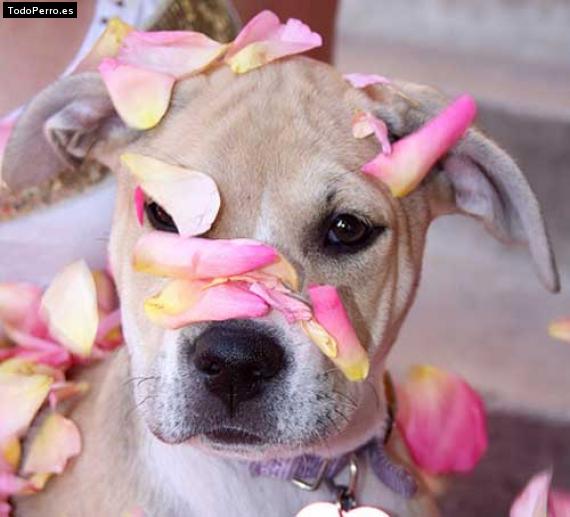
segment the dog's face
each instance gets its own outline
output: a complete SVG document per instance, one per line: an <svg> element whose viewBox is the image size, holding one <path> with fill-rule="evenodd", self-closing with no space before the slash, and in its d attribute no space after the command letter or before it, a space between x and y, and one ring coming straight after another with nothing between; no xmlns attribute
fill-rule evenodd
<svg viewBox="0 0 570 517"><path fill-rule="evenodd" d="M504 233L520 231L528 236L542 277L554 288L557 280L536 203L519 171L502 152L474 131L411 195L395 200L383 184L358 172L379 150L373 139L359 140L352 137L351 120L356 108L374 112L386 121L395 140L413 131L443 106L440 97L430 90L397 84L360 91L350 87L333 68L299 57L268 66L238 77L225 68L178 83L167 117L156 128L138 135L120 130L107 102L96 134L97 144L89 151L117 171L118 198L110 245L111 261L122 302L123 324L131 360L137 408L156 437L169 443L191 442L219 452L249 457L290 453L334 446L340 438L359 440L361 435L380 431L386 411L382 377L385 357L410 306L419 278L426 231L432 218L439 213L460 210L482 218ZM298 327L288 323L278 313L246 321L206 322L168 331L151 324L143 312L143 301L160 290L165 281L132 270L133 249L140 236L149 231L177 231L167 214L156 205L147 204L144 226L138 225L133 204L134 183L116 157L128 150L209 174L218 184L223 206L207 238L251 238L273 245L299 270L302 291L311 283L337 285L360 339L371 357L371 374L365 383L349 383ZM69 150L69 139L56 132L60 149Z"/></svg>

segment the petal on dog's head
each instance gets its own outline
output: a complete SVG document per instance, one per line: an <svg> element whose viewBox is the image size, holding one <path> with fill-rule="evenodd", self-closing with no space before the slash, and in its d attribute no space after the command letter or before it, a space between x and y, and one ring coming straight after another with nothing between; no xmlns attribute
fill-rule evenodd
<svg viewBox="0 0 570 517"><path fill-rule="evenodd" d="M430 366L417 366L411 369L405 381L398 386L398 406L397 421L412 457L417 465L431 474L444 474L454 472L468 472L472 470L487 449L486 415L482 401L475 391L463 380L458 376Z"/></svg>
<svg viewBox="0 0 570 517"><path fill-rule="evenodd" d="M296 19L290 19L283 25L277 16L270 11L263 11L251 20L242 30L230 47L226 56L226 62L235 73L244 73L264 65L270 62L287 56L301 53L322 45L322 39L320 35L311 31L307 25Z"/></svg>
<svg viewBox="0 0 570 517"><path fill-rule="evenodd" d="M119 58L122 62L146 69L170 75L178 79L202 71L217 60L227 48L227 44L222 44L209 38L201 33L189 31L171 31L145 32L133 31L127 35L119 53Z"/></svg>
<svg viewBox="0 0 570 517"><path fill-rule="evenodd" d="M78 65L73 72L77 73L96 69L103 59L117 56L124 39L134 28L116 17L110 19L106 26L105 30L101 35L91 50L87 55Z"/></svg>
<svg viewBox="0 0 570 517"><path fill-rule="evenodd" d="M121 156L121 160L137 180L145 193L164 208L173 219L182 237L190 237L202 234L209 230L217 216L220 206L220 195L216 184L210 176L201 172L176 166L147 156L133 153L126 153Z"/></svg>
<svg viewBox="0 0 570 517"><path fill-rule="evenodd" d="M365 88L365 87L377 84L389 84L391 81L386 77L375 74L350 73L352 74L344 74L343 77L346 80L355 88Z"/></svg>
<svg viewBox="0 0 570 517"><path fill-rule="evenodd" d="M78 455L81 450L81 439L78 428L72 421L53 411L43 420L32 441L23 464L22 471L24 475L49 474L58 474L62 473L69 459Z"/></svg>
<svg viewBox="0 0 570 517"><path fill-rule="evenodd" d="M395 197L403 197L415 189L436 163L440 159L450 150L465 133L473 121L476 115L476 105L474 99L467 95L462 95L441 113L418 130L395 143L392 148L392 153L388 156L382 153L362 167L362 171L378 178L386 184Z"/></svg>
<svg viewBox="0 0 570 517"><path fill-rule="evenodd" d="M141 130L150 129L159 123L169 107L172 90L175 80L173 76L121 63L117 59L107 58L102 61L98 68L116 110L124 122L132 128Z"/></svg>
<svg viewBox="0 0 570 517"><path fill-rule="evenodd" d="M366 379L369 371L369 360L367 352L362 346L351 323L347 313L335 287L327 285L310 286L308 291L313 307L313 311L316 322L324 328L333 338L337 345L337 354L331 358L349 380L354 381L360 381Z"/></svg>
<svg viewBox="0 0 570 517"><path fill-rule="evenodd" d="M522 492L516 499L513 504L510 511L510 517L556 517L556 514L553 515L548 512L548 503L550 486L552 474L548 471L544 471L534 476L528 483Z"/></svg>
<svg viewBox="0 0 570 517"><path fill-rule="evenodd" d="M97 331L99 319L97 303L96 285L91 272L84 261L78 261L71 264L58 273L44 294L42 300L42 308L47 320L50 334L72 353L84 357L88 356L91 352Z"/></svg>
<svg viewBox="0 0 570 517"><path fill-rule="evenodd" d="M389 138L388 129L385 123L370 113L361 111L357 111L353 117L352 126L353 136L358 139L362 139L374 134L381 146L382 153L388 155L391 153L391 144Z"/></svg>
<svg viewBox="0 0 570 517"><path fill-rule="evenodd" d="M198 279L226 278L243 274L273 264L279 259L279 255L275 249L257 241L245 239L215 239L195 238L183 239L176 235L163 232L152 232L141 237L137 243L134 254L134 268L138 271L160 276L184 278L189 280Z"/></svg>
<svg viewBox="0 0 570 517"><path fill-rule="evenodd" d="M12 438L20 436L27 430L36 414L46 399L53 381L51 377L44 375L26 375L7 373L0 373L0 408L0 443Z"/></svg>
<svg viewBox="0 0 570 517"><path fill-rule="evenodd" d="M145 311L150 320L154 323L167 328L176 329L194 323L208 321L221 321L231 319L255 318L265 316L269 311L269 306L259 297L249 292L247 284L238 282L226 282L214 285L199 281L174 280L158 295L145 301Z"/></svg>
<svg viewBox="0 0 570 517"><path fill-rule="evenodd" d="M565 341L570 342L570 318L566 318L551 323L548 329L549 335L554 338Z"/></svg>

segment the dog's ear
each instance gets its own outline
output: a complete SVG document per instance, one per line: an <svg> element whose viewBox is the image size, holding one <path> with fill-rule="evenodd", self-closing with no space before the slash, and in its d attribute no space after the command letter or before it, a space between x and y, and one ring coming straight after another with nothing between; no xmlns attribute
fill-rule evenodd
<svg viewBox="0 0 570 517"><path fill-rule="evenodd" d="M133 138L135 132L127 129L116 114L103 82L97 73L91 72L62 78L48 87L31 100L18 119L7 142L2 162L2 169L0 177L10 189L17 190L43 181L66 168L77 168L86 157L96 141L106 141L111 135L122 140Z"/></svg>
<svg viewBox="0 0 570 517"><path fill-rule="evenodd" d="M506 152L475 128L471 128L464 137L438 165L424 183L429 195L434 216L452 213L461 213L479 218L493 234L503 241L524 243L528 246L539 277L547 289L555 293L560 289L558 272L538 201L518 166ZM414 131L442 110L447 103L443 96L431 88L407 83L395 83L388 95L389 102L383 102L380 114L397 136L403 136Z"/></svg>

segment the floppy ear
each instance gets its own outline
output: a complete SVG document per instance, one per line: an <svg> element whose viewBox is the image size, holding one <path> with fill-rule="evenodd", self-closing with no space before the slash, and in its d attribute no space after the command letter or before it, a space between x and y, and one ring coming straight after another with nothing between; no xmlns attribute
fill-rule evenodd
<svg viewBox="0 0 570 517"><path fill-rule="evenodd" d="M118 132L124 136L134 137L134 131L127 129L116 114L105 87L98 73L91 72L62 78L48 87L32 100L18 119L7 142L2 162L2 170L0 176L10 189L17 190L43 181L67 168L77 168L87 156L95 142L107 139L111 133L116 137Z"/></svg>
<svg viewBox="0 0 570 517"><path fill-rule="evenodd" d="M547 289L555 293L560 289L558 272L538 201L518 166L506 152L475 128L471 128L464 137L434 169L425 181L425 187L428 191L434 214L462 213L480 219L493 234L503 241L524 243L528 246L539 277ZM404 135L414 131L442 110L446 103L442 95L430 88L408 83L397 83L393 88L393 97L381 114L398 135Z"/></svg>

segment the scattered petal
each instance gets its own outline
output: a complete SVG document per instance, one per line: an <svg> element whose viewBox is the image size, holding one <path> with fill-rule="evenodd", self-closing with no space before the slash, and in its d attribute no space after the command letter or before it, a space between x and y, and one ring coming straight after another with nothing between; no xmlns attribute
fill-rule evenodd
<svg viewBox="0 0 570 517"><path fill-rule="evenodd" d="M551 323L548 329L549 335L554 338L565 341L570 342L570 318L566 318Z"/></svg>
<svg viewBox="0 0 570 517"><path fill-rule="evenodd" d="M370 113L361 111L358 111L353 118L352 123L353 136L358 139L362 139L374 134L381 145L382 154L389 155L391 152L391 143L389 139L389 134L388 129L385 123Z"/></svg>
<svg viewBox="0 0 570 517"><path fill-rule="evenodd" d="M124 64L112 58L105 58L98 68L116 110L126 124L135 129L143 130L152 128L158 124L168 109L175 78L169 75Z"/></svg>
<svg viewBox="0 0 570 517"><path fill-rule="evenodd" d="M144 192L140 187L136 187L134 193L134 200L136 217L138 222L141 227L144 222L144 209L145 199Z"/></svg>
<svg viewBox="0 0 570 517"><path fill-rule="evenodd" d="M92 349L97 331L98 323L98 312L95 281L89 269L84 261L78 261L69 265L56 276L44 294L42 301L42 307L47 319L50 332L59 342L71 352L80 356L88 356Z"/></svg>
<svg viewBox="0 0 570 517"><path fill-rule="evenodd" d="M529 482L521 494L517 498L513 504L510 511L510 517L549 517L548 510L548 497L551 479L552 474L548 471L544 471L534 476Z"/></svg>
<svg viewBox="0 0 570 517"><path fill-rule="evenodd" d="M3 443L7 440L21 436L27 429L46 398L53 381L50 377L43 375L22 375L7 373L0 373L0 392L2 396L0 400L0 442Z"/></svg>
<svg viewBox="0 0 570 517"><path fill-rule="evenodd" d="M0 443L0 472L15 472L19 465L21 456L21 447L20 440L16 437L11 437Z"/></svg>
<svg viewBox="0 0 570 517"><path fill-rule="evenodd" d="M320 35L311 31L309 27L296 19L290 19L283 25L275 14L266 10L254 17L242 30L230 47L226 55L226 63L231 67L232 71L239 74L247 72L280 58L304 52L322 45L322 39Z"/></svg>
<svg viewBox="0 0 570 517"><path fill-rule="evenodd" d="M51 409L55 409L59 403L85 394L89 388L89 384L84 381L61 381L53 384L50 390L49 397L48 396Z"/></svg>
<svg viewBox="0 0 570 517"><path fill-rule="evenodd" d="M312 303L315 320L320 325L332 336L337 345L337 355L331 358L349 380L354 381L360 381L366 379L369 371L369 359L366 350L362 347L342 302L335 287L326 285L316 285L309 287L308 292Z"/></svg>
<svg viewBox="0 0 570 517"><path fill-rule="evenodd" d="M473 469L487 449L487 437L485 413L483 403L475 391L458 376L430 366L416 366L411 369L405 381L398 386L398 403L397 422L409 451L416 464L430 474L442 474L454 472L468 472Z"/></svg>
<svg viewBox="0 0 570 517"><path fill-rule="evenodd" d="M216 61L226 50L227 46L211 39L202 33L189 31L171 31L143 32L135 31L128 34L119 53L119 58L122 62L142 68L170 75L177 79L200 72Z"/></svg>
<svg viewBox="0 0 570 517"><path fill-rule="evenodd" d="M179 236L164 232L151 232L141 237L136 245L134 255L134 267L137 271L160 276L183 278L189 280L237 276L272 264L279 260L279 254L271 247L253 240L243 239L234 239L228 240L199 238L181 239Z"/></svg>
<svg viewBox="0 0 570 517"><path fill-rule="evenodd" d="M570 492L564 492L557 490L551 490L549 496L548 506L549 510L549 517L570 517Z"/></svg>
<svg viewBox="0 0 570 517"><path fill-rule="evenodd" d="M395 197L402 197L413 191L430 171L436 162L455 145L467 130L474 119L476 114L476 105L474 99L466 94L456 100L441 113L415 132L396 142L392 147L392 153L388 156L382 153L362 167L362 171L378 178L386 184Z"/></svg>
<svg viewBox="0 0 570 517"><path fill-rule="evenodd" d="M38 310L42 292L37 286L25 283L0 283L0 324L6 325L20 329L24 331L31 331L41 326L41 322L39 321Z"/></svg>
<svg viewBox="0 0 570 517"><path fill-rule="evenodd" d="M91 70L96 70L103 59L116 57L127 34L134 30L133 27L125 23L115 16L109 20L104 31L98 39L92 49L82 61L78 65L73 73L78 73Z"/></svg>
<svg viewBox="0 0 570 517"><path fill-rule="evenodd" d="M105 314L111 313L117 309L119 305L117 293L112 279L106 271L102 270L93 270L92 274L95 284L97 304L100 311L101 311Z"/></svg>
<svg viewBox="0 0 570 517"><path fill-rule="evenodd" d="M158 295L145 301L145 311L151 321L163 327L174 329L193 323L207 321L221 321L231 319L255 318L265 316L269 311L268 305L259 297L248 291L247 284L238 282L227 282L209 287L209 283L198 281L174 280Z"/></svg>
<svg viewBox="0 0 570 517"><path fill-rule="evenodd" d="M217 186L213 179L204 173L181 167L175 166L147 156L131 153L121 155L121 160L139 182L141 187L145 193L164 208L173 219L182 237L189 237L202 234L209 230L217 216L220 206L220 197Z"/></svg>
<svg viewBox="0 0 570 517"><path fill-rule="evenodd" d="M22 473L26 475L39 474L61 474L65 468L68 460L78 455L81 449L81 438L76 425L70 420L55 412L51 412L42 422L37 432L33 438L30 447L23 464Z"/></svg>
<svg viewBox="0 0 570 517"><path fill-rule="evenodd" d="M344 74L343 77L346 80L355 88L364 88L371 85L380 84L390 84L390 80L383 76L372 74L350 73L352 74Z"/></svg>

